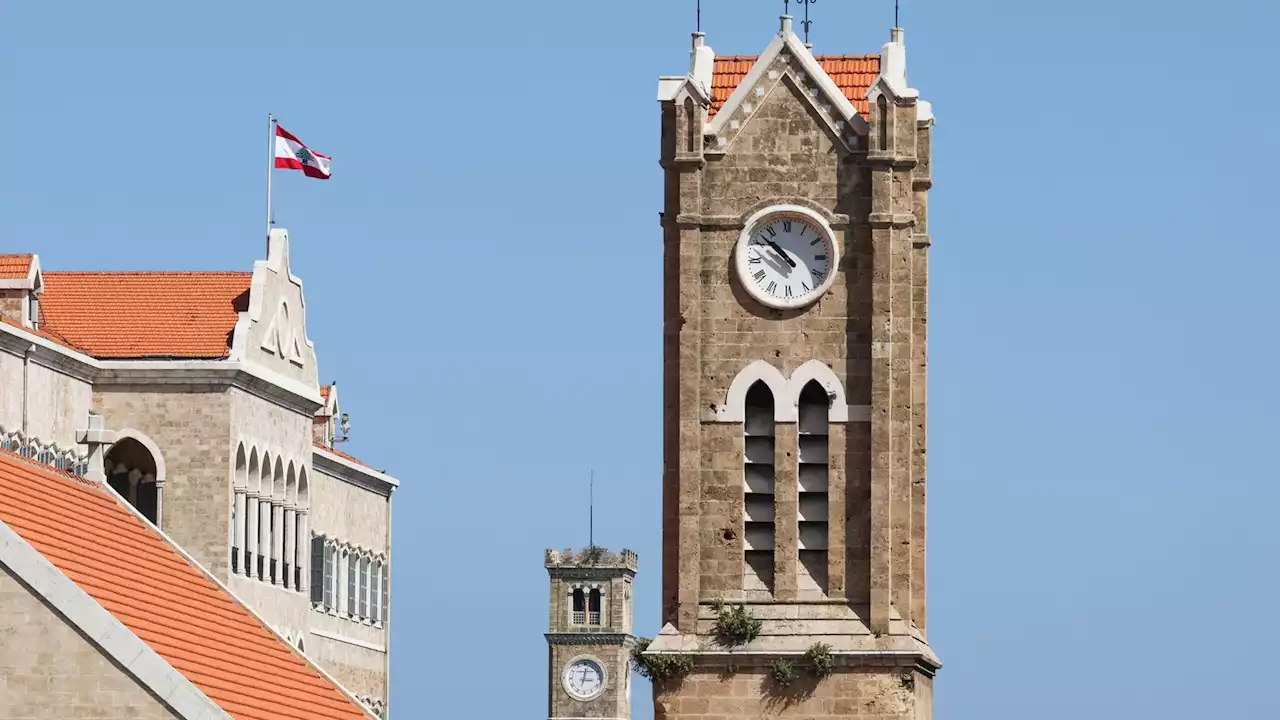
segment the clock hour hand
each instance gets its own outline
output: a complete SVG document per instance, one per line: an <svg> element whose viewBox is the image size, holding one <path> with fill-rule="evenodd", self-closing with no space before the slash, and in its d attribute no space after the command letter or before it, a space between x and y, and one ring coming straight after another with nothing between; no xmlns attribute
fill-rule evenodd
<svg viewBox="0 0 1280 720"><path fill-rule="evenodd" d="M797 267L796 262L779 246L771 240L766 240L766 243L776 252L793 268Z"/></svg>

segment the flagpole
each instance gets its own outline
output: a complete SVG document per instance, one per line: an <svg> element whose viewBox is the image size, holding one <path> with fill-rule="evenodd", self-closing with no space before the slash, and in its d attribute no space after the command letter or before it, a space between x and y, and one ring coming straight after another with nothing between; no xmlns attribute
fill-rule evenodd
<svg viewBox="0 0 1280 720"><path fill-rule="evenodd" d="M272 182L275 154L275 120L272 114L268 113L268 160L267 183L266 218L266 225L268 245L268 253L269 251L269 240L271 228L274 223L272 212Z"/></svg>

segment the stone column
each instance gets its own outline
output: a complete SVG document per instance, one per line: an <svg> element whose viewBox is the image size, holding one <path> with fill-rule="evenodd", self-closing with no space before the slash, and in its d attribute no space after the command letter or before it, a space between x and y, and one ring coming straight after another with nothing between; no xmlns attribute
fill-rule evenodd
<svg viewBox="0 0 1280 720"><path fill-rule="evenodd" d="M260 516L259 521L259 543L258 547L259 557L258 565L255 569L254 577L266 581L270 581L270 569L269 558L271 554L271 509L272 507L270 493L264 493L259 501Z"/></svg>
<svg viewBox="0 0 1280 720"><path fill-rule="evenodd" d="M127 501L137 509L138 501L138 488L142 479L143 475L141 471L135 468L128 473L127 477L129 485Z"/></svg>
<svg viewBox="0 0 1280 720"><path fill-rule="evenodd" d="M242 572L245 567L246 557L246 509L247 501L245 489L236 488L234 499L234 507L235 519L233 531L233 550L236 554L234 564Z"/></svg>
<svg viewBox="0 0 1280 720"><path fill-rule="evenodd" d="M297 545L296 526L297 510L295 506L291 505L284 508L284 547L283 560L278 564L284 576L284 588L289 589L296 589L295 582L297 563ZM283 569L287 566L287 572Z"/></svg>
<svg viewBox="0 0 1280 720"><path fill-rule="evenodd" d="M259 494L255 491L249 491L245 493L247 506L246 515L246 533L245 546L246 564L241 566L241 572L248 577L256 577L259 530Z"/></svg>
<svg viewBox="0 0 1280 720"><path fill-rule="evenodd" d="M272 530L271 552L276 561L272 581L277 586L282 585L284 560L284 506L282 502L273 502L271 508L273 521Z"/></svg>
<svg viewBox="0 0 1280 720"><path fill-rule="evenodd" d="M156 513L155 524L157 528L163 530L163 500L165 483L157 479L153 481L155 486L156 496L155 515Z"/></svg>

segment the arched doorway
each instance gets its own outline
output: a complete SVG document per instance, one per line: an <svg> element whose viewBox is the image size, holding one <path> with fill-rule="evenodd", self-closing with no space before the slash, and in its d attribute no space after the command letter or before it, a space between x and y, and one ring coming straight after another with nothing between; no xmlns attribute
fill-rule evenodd
<svg viewBox="0 0 1280 720"><path fill-rule="evenodd" d="M109 485L153 523L159 524L160 490L162 479L158 470L158 463L151 451L140 441L132 437L123 437L114 444L106 455L105 464Z"/></svg>

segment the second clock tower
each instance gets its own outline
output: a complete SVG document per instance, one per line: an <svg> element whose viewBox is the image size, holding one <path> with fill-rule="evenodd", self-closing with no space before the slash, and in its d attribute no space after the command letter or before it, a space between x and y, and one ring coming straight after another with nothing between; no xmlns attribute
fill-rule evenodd
<svg viewBox="0 0 1280 720"><path fill-rule="evenodd" d="M578 552L547 550L545 564L551 580L551 616L547 635L549 656L549 720L579 720L599 718L603 720L630 720L630 656L634 641L632 630L633 585L638 563L638 556L628 549L616 554L599 547L589 547Z"/></svg>

